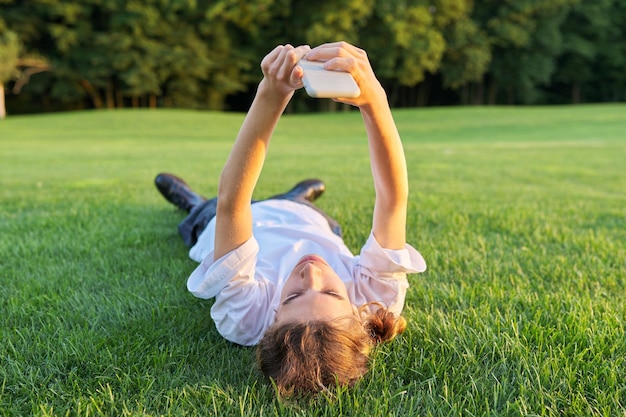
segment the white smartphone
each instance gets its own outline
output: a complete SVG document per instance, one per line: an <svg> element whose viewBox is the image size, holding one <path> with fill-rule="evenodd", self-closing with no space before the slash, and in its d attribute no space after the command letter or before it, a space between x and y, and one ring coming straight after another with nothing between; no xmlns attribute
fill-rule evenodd
<svg viewBox="0 0 626 417"><path fill-rule="evenodd" d="M304 70L303 81L304 87L308 95L315 98L354 98L360 96L360 90L351 74L341 71L324 70L322 61L309 61L305 59L301 59L298 64Z"/></svg>

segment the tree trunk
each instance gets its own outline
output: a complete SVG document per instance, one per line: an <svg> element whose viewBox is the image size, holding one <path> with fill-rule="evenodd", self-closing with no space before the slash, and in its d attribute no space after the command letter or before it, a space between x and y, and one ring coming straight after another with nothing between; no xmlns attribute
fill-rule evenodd
<svg viewBox="0 0 626 417"><path fill-rule="evenodd" d="M91 98L96 109L102 109L103 107L103 102L98 93L91 83L87 80L82 80L81 79L80 84L85 90Z"/></svg>
<svg viewBox="0 0 626 417"><path fill-rule="evenodd" d="M5 91L4 84L0 82L0 120L4 119L6 117L5 96Z"/></svg>
<svg viewBox="0 0 626 417"><path fill-rule="evenodd" d="M580 84L576 82L575 81L572 85L572 103L575 104L580 104L581 102L581 93Z"/></svg>
<svg viewBox="0 0 626 417"><path fill-rule="evenodd" d="M114 87L113 83L110 79L107 84L107 88L105 94L107 106L107 108L112 109L116 108L115 107L114 94Z"/></svg>
<svg viewBox="0 0 626 417"><path fill-rule="evenodd" d="M482 82L473 83L472 87L474 89L473 93L472 104L475 105L482 105L484 101L483 96L484 98L484 83Z"/></svg>
<svg viewBox="0 0 626 417"><path fill-rule="evenodd" d="M514 90L513 88L509 86L506 90L507 92L507 104L509 105L513 105L515 102L515 95Z"/></svg>
<svg viewBox="0 0 626 417"><path fill-rule="evenodd" d="M391 106L391 107L395 107L397 104L399 100L399 87L398 83L394 83L391 89L389 96L389 102Z"/></svg>
<svg viewBox="0 0 626 417"><path fill-rule="evenodd" d="M323 100L327 103L325 103L327 106L327 111L330 112L336 112L338 107L338 103L332 100Z"/></svg>
<svg viewBox="0 0 626 417"><path fill-rule="evenodd" d="M498 88L496 80L492 77L489 81L488 94L487 104L491 105L495 105L497 100L497 94Z"/></svg>
<svg viewBox="0 0 626 417"><path fill-rule="evenodd" d="M468 95L469 97L469 91L468 93L469 87L469 86L467 83L460 88L460 99L461 105L466 105L468 100L467 99Z"/></svg>
<svg viewBox="0 0 626 417"><path fill-rule="evenodd" d="M149 97L149 108L154 109L158 108L157 107L157 98L155 94L151 94Z"/></svg>
<svg viewBox="0 0 626 417"><path fill-rule="evenodd" d="M430 80L425 80L419 84L418 84L417 88L417 92L416 107L424 107L428 105L430 94Z"/></svg>
<svg viewBox="0 0 626 417"><path fill-rule="evenodd" d="M118 89L115 94L116 98L116 104L117 108L124 108L124 100L122 92Z"/></svg>

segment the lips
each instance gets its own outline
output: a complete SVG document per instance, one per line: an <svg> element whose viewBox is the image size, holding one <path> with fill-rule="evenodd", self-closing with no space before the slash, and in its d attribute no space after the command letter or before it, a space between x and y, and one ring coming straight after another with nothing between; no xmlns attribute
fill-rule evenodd
<svg viewBox="0 0 626 417"><path fill-rule="evenodd" d="M296 266L298 266L308 262L316 262L325 263L325 261L321 258L319 256L313 255L306 255L299 260Z"/></svg>

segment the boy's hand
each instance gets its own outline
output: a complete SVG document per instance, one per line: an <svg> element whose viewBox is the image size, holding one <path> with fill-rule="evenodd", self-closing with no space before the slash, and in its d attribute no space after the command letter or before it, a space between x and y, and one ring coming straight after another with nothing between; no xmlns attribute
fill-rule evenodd
<svg viewBox="0 0 626 417"><path fill-rule="evenodd" d="M281 95L290 95L297 89L303 86L302 82L303 70L297 64L302 57L312 49L307 45L295 47L288 44L278 46L267 55L264 58L261 63L261 68L264 75L261 85L268 90Z"/></svg>
<svg viewBox="0 0 626 417"><path fill-rule="evenodd" d="M319 45L305 54L306 59L311 60L315 60L326 61L324 67L328 70L338 70L349 72L355 80L361 91L360 97L354 98L338 98L333 100L349 104L358 107L377 105L382 99L386 104L386 94L375 75L365 51L346 42L336 42Z"/></svg>

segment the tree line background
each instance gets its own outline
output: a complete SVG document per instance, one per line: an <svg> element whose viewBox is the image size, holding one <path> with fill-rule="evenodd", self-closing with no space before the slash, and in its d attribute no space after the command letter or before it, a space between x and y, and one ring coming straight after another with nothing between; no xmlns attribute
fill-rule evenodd
<svg viewBox="0 0 626 417"><path fill-rule="evenodd" d="M343 39L366 49L376 73L387 90L393 107L459 104L541 104L626 101L626 0L250 0L0 0L0 85L6 92L6 103L11 113L123 107L178 107L220 110L246 110L261 74L259 64L262 57L277 44L312 45ZM303 96L297 96L289 111L329 110L335 105L329 100L308 100Z"/></svg>

